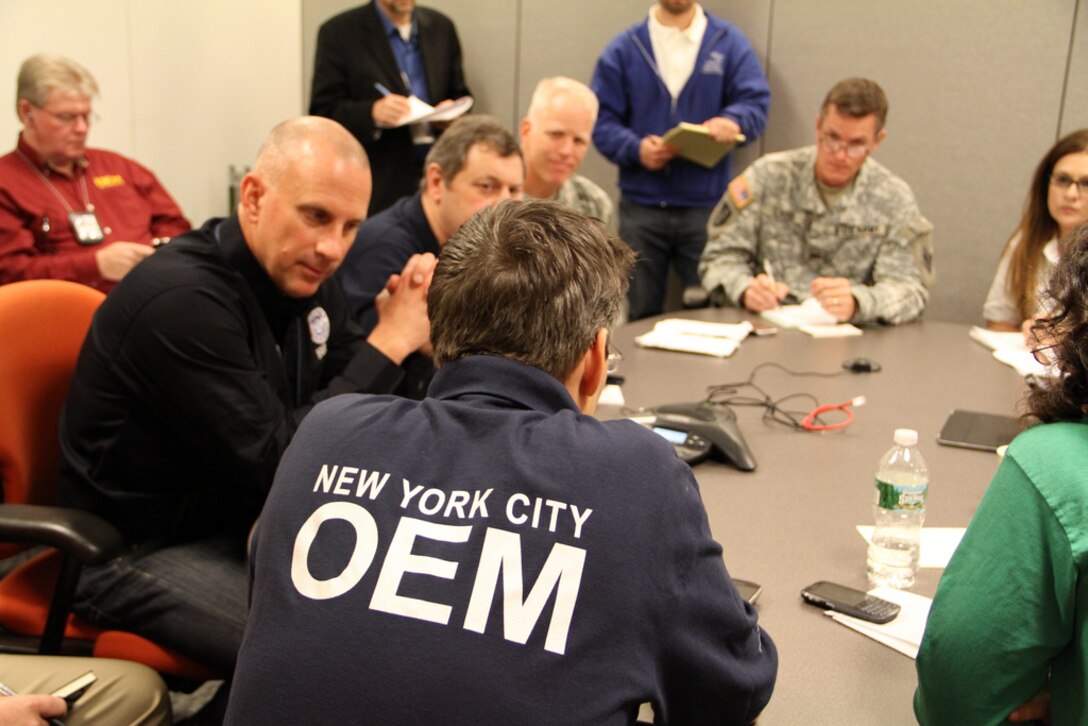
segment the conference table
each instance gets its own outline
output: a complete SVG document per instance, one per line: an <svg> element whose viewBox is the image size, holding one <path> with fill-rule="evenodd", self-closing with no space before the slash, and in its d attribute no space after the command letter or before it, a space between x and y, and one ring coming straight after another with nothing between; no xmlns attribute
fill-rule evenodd
<svg viewBox="0 0 1088 726"><path fill-rule="evenodd" d="M773 398L809 392L822 404L838 404L863 395L867 403L854 409L855 421L842 431L800 432L764 419L762 408L735 407L738 423L758 466L754 472L742 472L721 461L709 460L694 466L714 537L723 545L725 563L732 576L763 585L757 604L760 622L778 646L780 665L774 694L758 722L764 726L783 724L914 724L912 699L917 680L913 660L834 621L799 598L802 587L821 579L866 590L866 542L855 530L856 525L871 525L874 476L880 457L891 447L894 428L915 428L919 434L919 447L931 471L926 526L966 527L998 465L995 453L939 445L935 439L952 409L1016 415L1026 387L1022 378L968 337L969 325L924 320L896 327L866 327L859 337L816 338L788 329L767 337L750 336L726 359L638 347L633 340L666 316L734 323L755 317L734 309L704 309L632 322L617 329L613 341L622 353L623 395L628 408L704 400L709 386L747 380L757 364L772 361L797 371L844 372L833 378L795 377L770 366L757 371L755 382ZM921 568L914 592L933 597L942 570ZM845 373L842 362L860 355L880 364L880 372ZM606 404L597 412L602 419L624 416L624 409ZM786 406L807 411L816 405L808 400L796 400Z"/></svg>

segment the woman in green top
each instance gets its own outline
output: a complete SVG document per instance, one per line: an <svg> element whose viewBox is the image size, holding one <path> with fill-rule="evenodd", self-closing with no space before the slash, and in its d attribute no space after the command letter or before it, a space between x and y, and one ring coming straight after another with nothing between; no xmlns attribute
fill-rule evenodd
<svg viewBox="0 0 1088 726"><path fill-rule="evenodd" d="M1088 223L1072 231L1048 289L1056 304L1049 317L1039 319L1033 330L1040 343L1035 354L1054 360L1062 376L1028 394L1028 414L1039 422L1013 440L938 587L917 661L919 684L913 704L921 724L993 724L1029 721L1049 712L1053 724L1088 724L1088 532Z"/></svg>

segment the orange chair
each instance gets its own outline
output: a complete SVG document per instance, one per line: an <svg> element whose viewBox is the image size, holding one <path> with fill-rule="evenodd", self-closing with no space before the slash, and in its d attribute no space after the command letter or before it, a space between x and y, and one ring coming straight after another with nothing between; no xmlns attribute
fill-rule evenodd
<svg viewBox="0 0 1088 726"><path fill-rule="evenodd" d="M53 506L56 500L60 454L58 431L59 417L81 347L94 314L105 295L78 283L52 280L35 280L0 285L0 482L3 488L3 502L0 506L0 557L6 557L35 544L51 548L19 566L0 582L0 627L17 636L31 636L0 644L19 652L59 653L64 641L68 650L93 651L95 655L139 661L163 672L195 680L213 679L217 675L200 664L132 633L106 631L81 621L69 612L82 566L103 563L121 551L124 542L116 528L89 512Z"/></svg>

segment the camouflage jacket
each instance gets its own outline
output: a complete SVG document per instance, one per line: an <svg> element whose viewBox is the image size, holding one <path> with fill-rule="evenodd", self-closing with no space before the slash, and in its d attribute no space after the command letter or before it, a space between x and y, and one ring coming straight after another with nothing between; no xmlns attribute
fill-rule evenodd
<svg viewBox="0 0 1088 726"><path fill-rule="evenodd" d="M585 177L575 174L561 186L553 199L559 203L587 216L601 220L608 228L612 230L613 203L611 199L603 189Z"/></svg>
<svg viewBox="0 0 1088 726"><path fill-rule="evenodd" d="M908 185L872 158L866 160L850 187L828 208L814 178L815 146L765 155L752 164L742 175L734 179L709 219L708 240L699 267L704 286L716 301L739 305L743 292L768 261L777 280L786 284L798 302L810 296L810 284L815 277L843 277L850 280L858 308L852 322L877 322L894 324L911 321L924 311L933 277L932 225L923 217Z"/></svg>

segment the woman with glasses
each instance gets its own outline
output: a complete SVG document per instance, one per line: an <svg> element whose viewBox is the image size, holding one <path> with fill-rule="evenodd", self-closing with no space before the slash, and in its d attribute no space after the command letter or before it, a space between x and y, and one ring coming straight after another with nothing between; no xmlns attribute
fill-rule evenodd
<svg viewBox="0 0 1088 726"><path fill-rule="evenodd" d="M1049 708L1052 724L1088 724L1088 518L1088 315L1088 224L1073 231L1046 291L1050 300L1048 313L1034 323L1033 333L1046 343L1061 375L1048 386L1031 389L1027 401L1029 415L1039 422L1020 434L1009 447L938 587L917 661L919 684L914 707L921 724L993 724L1037 719Z"/></svg>
<svg viewBox="0 0 1088 726"><path fill-rule="evenodd" d="M1088 129L1081 129L1062 138L1047 153L1036 168L1023 217L1004 249L992 284L984 304L983 315L987 328L1008 331L1022 330L1027 334L1033 320L1046 306L1044 293L1052 270L1063 251L1061 242L1079 225L1088 220Z"/></svg>

